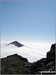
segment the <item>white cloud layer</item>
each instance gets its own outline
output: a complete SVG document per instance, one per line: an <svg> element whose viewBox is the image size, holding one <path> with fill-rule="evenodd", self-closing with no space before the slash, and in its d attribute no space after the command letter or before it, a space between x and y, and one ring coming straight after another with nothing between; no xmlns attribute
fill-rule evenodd
<svg viewBox="0 0 56 75"><path fill-rule="evenodd" d="M24 46L19 48L13 45L7 46L6 43L2 43L1 46L1 58L3 58L9 55L16 54L17 52L17 54L22 56L28 59L29 62L34 62L42 58L45 58L46 57L46 53L50 50L51 44L52 43L38 43L34 42L36 43L32 42L21 42Z"/></svg>

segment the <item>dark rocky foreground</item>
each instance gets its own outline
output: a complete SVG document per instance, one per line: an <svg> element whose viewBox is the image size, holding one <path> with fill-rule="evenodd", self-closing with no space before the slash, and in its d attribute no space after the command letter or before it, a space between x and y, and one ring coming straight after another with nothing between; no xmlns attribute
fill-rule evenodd
<svg viewBox="0 0 56 75"><path fill-rule="evenodd" d="M9 57L3 58L1 60L1 74L36 74L41 72L42 71L55 71L55 61L56 63L55 58L55 46L56 44L53 44L51 47L49 52L47 52L46 58L42 58L42 59L33 63L29 63L27 59L20 56L16 54L8 56Z"/></svg>

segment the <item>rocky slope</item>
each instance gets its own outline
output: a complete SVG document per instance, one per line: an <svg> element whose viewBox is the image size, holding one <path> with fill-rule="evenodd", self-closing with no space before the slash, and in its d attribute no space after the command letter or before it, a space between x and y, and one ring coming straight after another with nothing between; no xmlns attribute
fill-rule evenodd
<svg viewBox="0 0 56 75"><path fill-rule="evenodd" d="M1 73L6 74L14 74L12 73L17 74L20 73L18 74L25 73L26 69L25 70L25 66L29 64L27 59L20 56L16 54L12 55L7 57L8 58L3 58L1 61Z"/></svg>
<svg viewBox="0 0 56 75"><path fill-rule="evenodd" d="M44 58L36 62L32 63L31 72L32 73L36 73L42 71L55 71L55 61L56 63L55 58L55 46L56 44L53 44L51 47L50 51L48 52L47 53L46 58Z"/></svg>
<svg viewBox="0 0 56 75"><path fill-rule="evenodd" d="M56 44L53 44L51 47L49 52L47 52L46 58L44 58L40 60L33 63L29 63L27 59L20 56L16 54L9 56L5 58L2 58L1 61L1 74L36 74L41 72L39 71L55 71L55 46Z"/></svg>

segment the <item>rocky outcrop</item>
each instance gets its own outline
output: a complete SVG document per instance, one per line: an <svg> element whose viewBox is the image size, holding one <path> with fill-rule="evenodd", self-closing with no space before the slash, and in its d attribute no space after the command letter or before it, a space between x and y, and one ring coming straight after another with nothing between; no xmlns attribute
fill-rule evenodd
<svg viewBox="0 0 56 75"><path fill-rule="evenodd" d="M50 51L48 52L47 52L46 65L45 70L47 70L54 71L55 69L55 46L56 44L53 44L51 47Z"/></svg>
<svg viewBox="0 0 56 75"><path fill-rule="evenodd" d="M48 52L47 53L47 59L49 59L55 57L55 45L54 43L51 47L50 51Z"/></svg>
<svg viewBox="0 0 56 75"><path fill-rule="evenodd" d="M46 58L44 58L33 63L29 63L27 59L20 56L16 54L8 56L9 57L3 58L1 60L1 73L4 74L36 74L41 72L42 71L55 71L55 46L56 44L53 44L51 47L49 52L47 52Z"/></svg>
<svg viewBox="0 0 56 75"><path fill-rule="evenodd" d="M11 45L12 44L18 47L20 47L24 46L24 45L16 41L13 41L15 42L11 42L11 43L7 45Z"/></svg>
<svg viewBox="0 0 56 75"><path fill-rule="evenodd" d="M16 54L12 55L7 57L8 58L3 58L1 61L1 73L4 74L19 74L24 73L22 74L26 73L26 71L27 69L27 73L31 73L30 72L28 68L26 69L26 65L30 65L30 64L27 59L20 56Z"/></svg>
<svg viewBox="0 0 56 75"><path fill-rule="evenodd" d="M50 51L48 52L47 53L46 58L44 58L36 62L32 63L31 72L33 73L37 73L41 71L55 71L55 46L56 44L53 44L51 47Z"/></svg>

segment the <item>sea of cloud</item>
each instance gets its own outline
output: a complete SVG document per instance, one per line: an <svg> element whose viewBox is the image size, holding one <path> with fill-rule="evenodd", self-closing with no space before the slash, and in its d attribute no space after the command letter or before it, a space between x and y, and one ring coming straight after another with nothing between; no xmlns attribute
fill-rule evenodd
<svg viewBox="0 0 56 75"><path fill-rule="evenodd" d="M29 62L34 62L41 59L41 58L45 58L46 56L46 54L50 49L52 43L45 43L31 42L20 42L25 46L19 47L17 47L13 45L8 45L10 46L6 45L9 43L1 43L1 58L3 58L10 55L15 54L21 55L23 57L27 58Z"/></svg>

